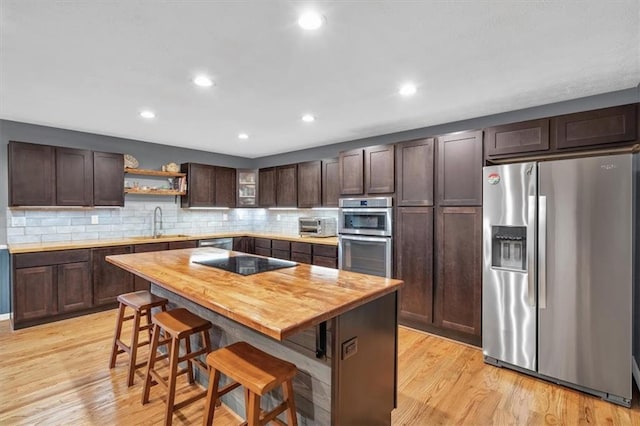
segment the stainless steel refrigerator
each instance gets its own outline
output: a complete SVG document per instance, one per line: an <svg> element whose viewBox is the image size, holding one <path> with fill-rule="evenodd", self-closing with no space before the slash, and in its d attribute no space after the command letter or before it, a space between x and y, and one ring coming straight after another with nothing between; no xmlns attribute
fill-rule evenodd
<svg viewBox="0 0 640 426"><path fill-rule="evenodd" d="M585 391L622 405L630 406L632 392L632 352L634 253L636 238L638 159L635 154L596 157L492 166L483 168L483 352L487 363L511 368Z"/></svg>

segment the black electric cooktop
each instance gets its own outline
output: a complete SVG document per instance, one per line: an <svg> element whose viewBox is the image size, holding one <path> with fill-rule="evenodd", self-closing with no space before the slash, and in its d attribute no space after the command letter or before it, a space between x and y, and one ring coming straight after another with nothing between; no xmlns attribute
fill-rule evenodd
<svg viewBox="0 0 640 426"><path fill-rule="evenodd" d="M266 258L249 255L231 256L230 257L216 258L194 261L196 263L224 270L246 276L258 273L296 266L298 263L289 261L271 258Z"/></svg>

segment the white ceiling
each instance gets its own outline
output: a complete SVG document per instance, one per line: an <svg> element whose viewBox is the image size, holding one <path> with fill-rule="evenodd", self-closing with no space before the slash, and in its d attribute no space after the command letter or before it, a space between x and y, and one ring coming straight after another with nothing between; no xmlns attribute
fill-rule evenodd
<svg viewBox="0 0 640 426"><path fill-rule="evenodd" d="M427 126L634 87L640 82L640 1L287 1L278 0L212 1L182 1L0 0L0 118L28 122L253 158L310 147ZM326 16L326 25L314 33L306 32L296 25L298 14L312 6ZM194 86L190 81L198 71L210 74L216 85L208 90ZM397 95L398 86L407 80L418 84L418 93L409 99ZM148 122L137 115L143 107L156 111L157 118ZM301 123L300 116L308 111L318 116L313 124ZM250 140L237 140L238 132L248 132Z"/></svg>

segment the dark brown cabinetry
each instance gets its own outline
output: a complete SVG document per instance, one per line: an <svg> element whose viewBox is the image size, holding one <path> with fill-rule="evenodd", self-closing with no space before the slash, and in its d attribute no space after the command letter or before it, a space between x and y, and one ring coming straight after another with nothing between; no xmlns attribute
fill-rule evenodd
<svg viewBox="0 0 640 426"><path fill-rule="evenodd" d="M271 255L271 241L270 239L260 238L255 238L254 242L255 246L255 254L263 256L266 256L270 257Z"/></svg>
<svg viewBox="0 0 640 426"><path fill-rule="evenodd" d="M482 152L482 131L472 131L441 136L437 138L437 189L437 196L438 204L444 206L469 206L482 204L482 167L483 163Z"/></svg>
<svg viewBox="0 0 640 426"><path fill-rule="evenodd" d="M469 336L468 342L479 345L481 332L481 263L482 215L480 207L446 207L438 210L436 228L436 239L437 243L436 258L436 288L434 304L434 316L436 324L443 328Z"/></svg>
<svg viewBox="0 0 640 426"><path fill-rule="evenodd" d="M338 268L337 247L335 246L319 244L313 244L312 251L313 256L312 259L312 264L331 268Z"/></svg>
<svg viewBox="0 0 640 426"><path fill-rule="evenodd" d="M71 312L90 308L92 304L91 273L88 261L79 262L57 265L57 283L58 311L61 313Z"/></svg>
<svg viewBox="0 0 640 426"><path fill-rule="evenodd" d="M259 169L258 176L258 203L260 207L276 207L276 168L274 167L267 168Z"/></svg>
<svg viewBox="0 0 640 426"><path fill-rule="evenodd" d="M231 168L215 166L215 201L214 206L219 207L236 207L236 169Z"/></svg>
<svg viewBox="0 0 640 426"><path fill-rule="evenodd" d="M84 150L18 142L11 141L9 145L9 206L124 206L123 180L124 171L122 154L95 152Z"/></svg>
<svg viewBox="0 0 640 426"><path fill-rule="evenodd" d="M435 139L432 138L418 140L401 143L396 146L397 200L397 206L433 206L434 157L434 151Z"/></svg>
<svg viewBox="0 0 640 426"><path fill-rule="evenodd" d="M338 201L340 194L339 162L337 157L333 159L328 159L322 160L322 206L329 207L338 207Z"/></svg>
<svg viewBox="0 0 640 426"><path fill-rule="evenodd" d="M10 141L8 145L9 206L55 206L55 174L54 147L34 144Z"/></svg>
<svg viewBox="0 0 640 426"><path fill-rule="evenodd" d="M378 146L373 146L362 149L357 149L341 152L339 155L339 168L340 190L341 195L389 194L395 192L395 166L394 145L380 145Z"/></svg>
<svg viewBox="0 0 640 426"><path fill-rule="evenodd" d="M67 313L90 309L92 292L88 250L70 250L40 253L17 254L13 258L13 302L14 328L20 328L42 322L50 317L61 318Z"/></svg>
<svg viewBox="0 0 640 426"><path fill-rule="evenodd" d="M433 255L434 242L433 235L433 227L434 211L433 207L399 207L397 211L396 238L396 277L405 281L400 291L400 302L399 319L402 324L423 329L425 325L432 325L434 320L433 313L434 292Z"/></svg>
<svg viewBox="0 0 640 426"><path fill-rule="evenodd" d="M340 193L343 195L360 195L364 194L364 149L355 149L353 150L345 151L339 153L339 173Z"/></svg>
<svg viewBox="0 0 640 426"><path fill-rule="evenodd" d="M276 205L279 207L297 207L297 197L298 193L297 186L297 165L295 164L290 165L280 166L276 167Z"/></svg>
<svg viewBox="0 0 640 426"><path fill-rule="evenodd" d="M233 250L245 253L255 253L254 242L254 238L250 237L233 237Z"/></svg>
<svg viewBox="0 0 640 426"><path fill-rule="evenodd" d="M126 293L133 291L133 274L105 261L105 257L111 255L127 254L132 252L130 245L117 247L97 248L91 250L92 273L93 279L93 305L98 306L114 303L119 294Z"/></svg>
<svg viewBox="0 0 640 426"><path fill-rule="evenodd" d="M55 288L55 266L40 266L34 267L17 269L14 274L14 327L25 321L36 319L51 315L56 314L58 310L57 305L57 300Z"/></svg>
<svg viewBox="0 0 640 426"><path fill-rule="evenodd" d="M275 258L283 259L288 260L291 258L290 251L291 249L289 241L277 240L271 240L271 256Z"/></svg>
<svg viewBox="0 0 640 426"><path fill-rule="evenodd" d="M236 170L231 168L195 163L186 163L181 165L181 171L187 174L188 188L186 196L181 197L181 207L235 207L236 197Z"/></svg>
<svg viewBox="0 0 640 426"><path fill-rule="evenodd" d="M97 206L124 206L124 195L123 184L124 172L123 167L124 161L123 154L99 152L93 152L93 203Z"/></svg>
<svg viewBox="0 0 640 426"><path fill-rule="evenodd" d="M489 128L485 130L485 142L484 144L487 157L496 157L500 156L545 151L550 149L549 139L550 141L550 119L541 119L503 125Z"/></svg>
<svg viewBox="0 0 640 426"><path fill-rule="evenodd" d="M56 205L61 206L89 206L93 204L93 158L92 151L57 147L55 151L56 179L55 177L56 189Z"/></svg>
<svg viewBox="0 0 640 426"><path fill-rule="evenodd" d="M291 242L291 260L296 262L310 264L312 263L312 244L308 243L295 242Z"/></svg>
<svg viewBox="0 0 640 426"><path fill-rule="evenodd" d="M558 150L588 147L633 141L637 141L637 104L626 105L583 112L556 117L552 119L552 126L556 144Z"/></svg>
<svg viewBox="0 0 640 426"><path fill-rule="evenodd" d="M297 201L298 207L307 208L318 207L322 205L322 165L321 161L310 161L297 164L297 188L298 186Z"/></svg>
<svg viewBox="0 0 640 426"><path fill-rule="evenodd" d="M188 185L187 195L181 197L181 207L209 207L215 204L215 166L193 163L181 164L181 172L187 173Z"/></svg>
<svg viewBox="0 0 640 426"><path fill-rule="evenodd" d="M380 145L365 148L365 170L364 174L365 182L365 192L368 194L384 194L393 193L395 190L394 180L395 181L395 165L394 145Z"/></svg>
<svg viewBox="0 0 640 426"><path fill-rule="evenodd" d="M180 249L195 248L198 246L198 242L194 240L190 240L188 241L179 241L169 242L168 244L168 248L169 250Z"/></svg>

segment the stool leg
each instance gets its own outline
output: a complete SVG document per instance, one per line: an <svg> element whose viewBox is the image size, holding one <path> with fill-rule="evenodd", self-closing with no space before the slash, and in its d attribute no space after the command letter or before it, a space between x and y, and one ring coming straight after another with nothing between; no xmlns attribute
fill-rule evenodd
<svg viewBox="0 0 640 426"><path fill-rule="evenodd" d="M250 415L250 410L249 403L251 395L250 390L246 387L244 387L245 410L245 417L247 421L248 422Z"/></svg>
<svg viewBox="0 0 640 426"><path fill-rule="evenodd" d="M186 364L187 371L188 381L189 385L194 383L193 364L191 359L186 361L187 365ZM186 350L185 354L190 354L191 352L191 336L187 336L185 339L185 350Z"/></svg>
<svg viewBox="0 0 640 426"><path fill-rule="evenodd" d="M125 311L125 305L121 303L119 305L118 316L116 324L116 328L114 333L114 337L111 356L110 361L109 368L115 368L116 359L118 352L119 347L117 343L120 338L123 322Z"/></svg>
<svg viewBox="0 0 640 426"><path fill-rule="evenodd" d="M218 399L218 388L220 377L220 371L210 368L208 388L207 393L207 397L205 407L205 416L203 424L205 426L211 426L213 423L214 414L215 410L215 406Z"/></svg>
<svg viewBox="0 0 640 426"><path fill-rule="evenodd" d="M248 416L247 421L249 426L260 426L260 395L256 394L253 392L249 391L248 412Z"/></svg>
<svg viewBox="0 0 640 426"><path fill-rule="evenodd" d="M174 337L171 342L170 353L170 368L168 381L167 398L165 417L165 426L171 426L172 422L173 410L175 398L176 380L178 367L179 349L180 344L179 339Z"/></svg>
<svg viewBox="0 0 640 426"><path fill-rule="evenodd" d="M287 411L287 422L288 426L297 426L297 420L293 388L292 384L292 380L288 380L282 384L283 394L288 406Z"/></svg>
<svg viewBox="0 0 640 426"><path fill-rule="evenodd" d="M134 313L134 323L132 331L131 346L131 351L129 359L128 384L129 387L133 385L135 369L136 369L137 355L139 334L140 324L140 312L136 309Z"/></svg>
<svg viewBox="0 0 640 426"><path fill-rule="evenodd" d="M147 308L145 313L146 319L146 324L149 325L152 323L151 318L151 308ZM151 340L152 336L152 327L147 329L149 341Z"/></svg>
<svg viewBox="0 0 640 426"><path fill-rule="evenodd" d="M149 402L149 397L152 380L151 372L154 368L156 358L160 332L160 327L157 325L153 325L153 334L149 351L145 380L143 393L142 400L143 405Z"/></svg>

